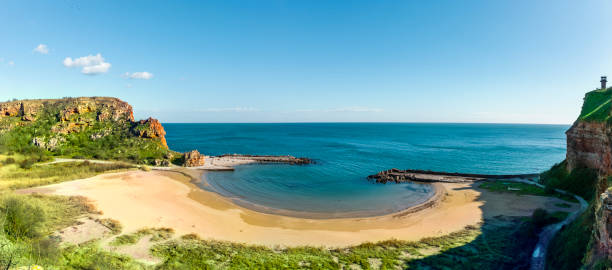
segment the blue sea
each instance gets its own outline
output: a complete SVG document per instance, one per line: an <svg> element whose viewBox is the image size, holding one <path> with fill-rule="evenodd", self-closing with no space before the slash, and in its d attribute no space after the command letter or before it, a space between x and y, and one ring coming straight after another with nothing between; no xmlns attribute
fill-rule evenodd
<svg viewBox="0 0 612 270"><path fill-rule="evenodd" d="M367 176L389 168L431 170L453 172L499 174L539 173L565 158L566 145L564 132L570 127L565 125L471 124L408 123L294 123L272 124L181 124L164 124L168 144L171 149L182 152L196 149L207 155L217 155L231 153L269 155L290 155L314 159L317 163L310 165L241 165L232 172L206 172L203 177L210 186L200 183L202 187L233 199L237 203L260 211L311 217L373 216L399 211L424 201L433 193L430 185L416 183L394 184L375 184L366 180Z"/></svg>

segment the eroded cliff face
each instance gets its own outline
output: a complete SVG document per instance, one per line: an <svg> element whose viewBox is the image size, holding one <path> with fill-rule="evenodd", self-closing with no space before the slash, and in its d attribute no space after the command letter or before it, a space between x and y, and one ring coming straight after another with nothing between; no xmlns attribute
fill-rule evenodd
<svg viewBox="0 0 612 270"><path fill-rule="evenodd" d="M572 170L580 166L596 169L601 176L612 175L612 127L604 122L596 122L576 121L572 127L566 132L567 138L567 149L566 158L568 166L568 170Z"/></svg>
<svg viewBox="0 0 612 270"><path fill-rule="evenodd" d="M160 122L156 119L152 118L147 119L138 121L132 129L135 135L144 138L158 138L162 144L167 148L167 143L165 137L166 132Z"/></svg>
<svg viewBox="0 0 612 270"><path fill-rule="evenodd" d="M596 205L594 231L594 244L589 256L587 258L587 264L591 264L599 259L603 258L612 259L612 191L607 190L599 196Z"/></svg>
<svg viewBox="0 0 612 270"><path fill-rule="evenodd" d="M103 125L104 127L89 136L91 140L98 140L112 133L113 129L117 127L129 129L134 136L158 141L164 148L168 148L165 138L165 132L162 125L157 119L151 118L139 121L134 121L133 110L131 105L119 99L110 97L81 97L77 98L52 99L30 100L22 100L0 103L0 132L9 130L17 126L27 126L39 120L52 122L50 130L54 135L37 137L32 138L32 144L50 150L59 145L66 142L63 135L88 131Z"/></svg>
<svg viewBox="0 0 612 270"><path fill-rule="evenodd" d="M589 268L603 260L612 260L612 191L608 190L608 179L612 174L612 124L611 120L612 110L611 104L612 96L612 88L592 91L586 94L581 113L578 119L566 133L567 139L567 149L566 158L568 172L581 166L597 170L599 180L596 187L596 196L592 203L595 211L595 220L592 231L591 249L587 251L587 255L584 260L585 266Z"/></svg>

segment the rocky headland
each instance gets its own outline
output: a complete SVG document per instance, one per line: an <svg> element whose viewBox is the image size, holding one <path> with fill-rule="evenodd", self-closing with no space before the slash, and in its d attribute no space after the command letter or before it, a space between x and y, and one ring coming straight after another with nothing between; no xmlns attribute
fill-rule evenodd
<svg viewBox="0 0 612 270"><path fill-rule="evenodd" d="M80 97L76 98L29 100L18 100L0 103L0 138L4 147L16 152L31 151L72 157L127 160L139 163L154 164L168 163L175 153L169 150L165 138L165 132L163 127L157 119L149 118L145 120L135 121L132 106L126 102L116 98L108 97Z"/></svg>
<svg viewBox="0 0 612 270"><path fill-rule="evenodd" d="M0 146L16 152L31 151L71 158L81 158L121 160L157 166L169 166L173 164L215 170L231 170L234 165L250 163L283 163L297 165L314 163L311 159L290 156L248 155L235 154L212 157L206 156L195 150L184 153L179 153L169 149L165 137L166 133L160 121L152 117L142 120L134 120L132 106L126 102L114 97L79 97L73 98L26 100L17 100L0 103ZM208 166L206 159L221 165Z"/></svg>
<svg viewBox="0 0 612 270"><path fill-rule="evenodd" d="M600 89L585 94L584 102L580 116L566 133L567 139L567 151L566 158L567 168L569 172L579 168L588 168L596 171L598 179L594 187L596 197L593 201L594 222L592 232L591 249L586 251L589 255L585 255L585 261L587 265L593 265L603 260L612 261L612 190L610 190L609 180L612 175L612 123L610 119L612 115L612 108L610 104L612 97L612 88Z"/></svg>

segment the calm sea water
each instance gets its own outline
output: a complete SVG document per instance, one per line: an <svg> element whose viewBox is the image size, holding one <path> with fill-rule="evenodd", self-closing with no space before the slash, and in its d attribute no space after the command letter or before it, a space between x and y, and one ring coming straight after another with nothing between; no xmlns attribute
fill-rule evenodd
<svg viewBox="0 0 612 270"><path fill-rule="evenodd" d="M388 168L413 169L424 169L455 172L498 174L537 173L564 159L565 151L565 131L570 127L563 125L450 124L389 123L299 123L293 124L164 124L170 148L177 151L185 151L196 149L205 154L216 155L228 153L290 155L315 159L317 164L302 166L280 165L241 165L233 172L210 172L203 175L214 191L232 198L238 203L265 211L287 210L289 215L296 215L295 211L302 213L320 213L324 218L349 213L362 216L383 214L401 210L426 200L431 194L432 190L429 185L411 183L382 185L368 182L366 176Z"/></svg>

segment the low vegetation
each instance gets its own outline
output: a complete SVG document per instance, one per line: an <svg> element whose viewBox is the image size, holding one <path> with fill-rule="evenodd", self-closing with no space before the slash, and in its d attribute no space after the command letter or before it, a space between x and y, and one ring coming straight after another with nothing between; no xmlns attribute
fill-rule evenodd
<svg viewBox="0 0 612 270"><path fill-rule="evenodd" d="M109 245L117 246L135 244L141 239L146 236L150 236L150 241L155 242L170 239L173 235L175 231L171 228L145 228L131 234L127 234L116 237Z"/></svg>
<svg viewBox="0 0 612 270"><path fill-rule="evenodd" d="M590 121L605 122L610 119L610 114L612 103L612 87L607 89L600 89L589 92L585 95L584 101L580 115L578 119L585 121Z"/></svg>
<svg viewBox="0 0 612 270"><path fill-rule="evenodd" d="M127 163L94 163L86 161L78 162L67 162L51 164L33 164L26 167L18 165L24 161L36 159L31 156L17 155L0 155L0 172L0 189L13 189L31 187L61 182L71 180L91 177L101 173L127 170L135 168L135 166Z"/></svg>
<svg viewBox="0 0 612 270"><path fill-rule="evenodd" d="M28 265L54 265L63 255L63 251L59 246L59 240L50 234L59 229L76 224L78 218L86 214L95 213L93 207L82 197L49 196L37 195L20 195L5 191L0 194L0 265L3 269L7 269L11 266Z"/></svg>
<svg viewBox="0 0 612 270"><path fill-rule="evenodd" d="M116 220L108 218L103 218L105 219L96 219L96 222L109 229L112 235L120 234L121 233L123 228L120 222Z"/></svg>
<svg viewBox="0 0 612 270"><path fill-rule="evenodd" d="M507 220L487 222L481 226L470 226L461 231L441 237L429 238L416 242L392 240L375 243L367 243L347 248L329 250L324 248L306 247L279 249L225 242L206 241L191 237L184 237L157 245L152 248L152 253L164 260L158 269L346 269L357 266L363 269L405 269L483 269L512 269L523 268L528 265L532 249L535 244L537 228L530 220L508 218Z"/></svg>
<svg viewBox="0 0 612 270"><path fill-rule="evenodd" d="M544 196L557 197L561 199L565 200L569 202L577 202L577 200L572 196L558 193L553 191L549 191L544 188L538 187L539 186L524 183L508 181L489 181L482 183L479 187L490 191L499 192L505 192L514 193L520 195L529 195Z"/></svg>
<svg viewBox="0 0 612 270"><path fill-rule="evenodd" d="M541 183L545 185L547 190L556 189L564 190L582 197L587 201L589 201L594 198L596 190L597 180L597 174L593 169L583 168L577 168L568 173L566 160L560 163L555 165L549 170L541 174L540 179Z"/></svg>
<svg viewBox="0 0 612 270"><path fill-rule="evenodd" d="M583 259L587 252L587 248L591 239L592 231L595 217L594 214L594 206L592 203L588 210L581 214L577 219L562 230L558 234L550 243L547 255L547 261L548 269L568 270L581 269Z"/></svg>

